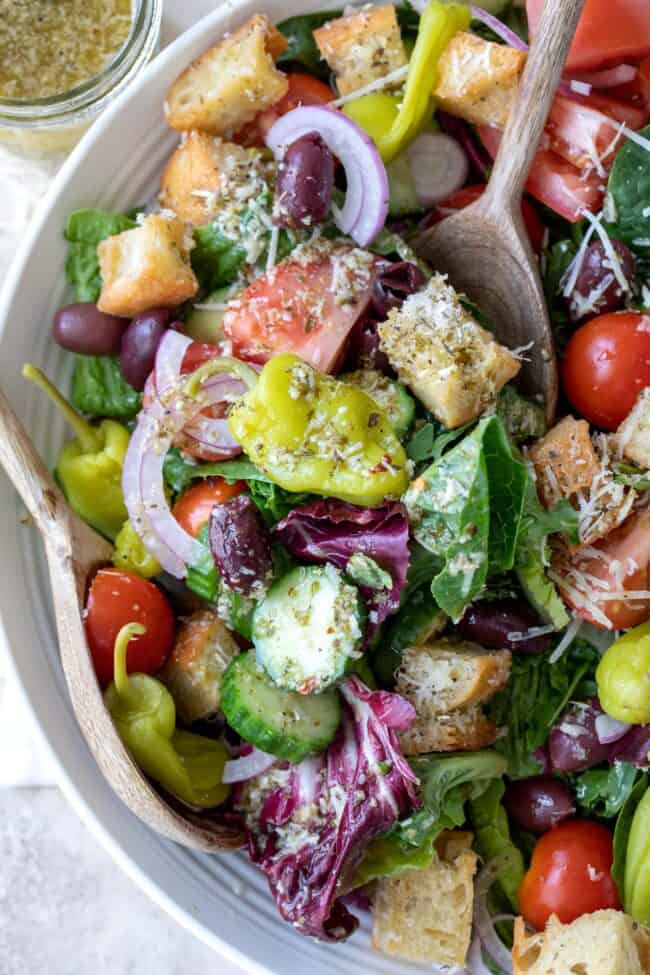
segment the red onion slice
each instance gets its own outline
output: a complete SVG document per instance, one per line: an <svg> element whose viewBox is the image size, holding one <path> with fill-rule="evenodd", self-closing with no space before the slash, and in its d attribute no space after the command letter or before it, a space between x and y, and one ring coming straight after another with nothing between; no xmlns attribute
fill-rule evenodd
<svg viewBox="0 0 650 975"><path fill-rule="evenodd" d="M186 425L183 430L183 436L187 437L196 443L213 451L222 453L224 460L239 455L242 451L240 444L233 438L226 418L214 418L203 416L199 416Z"/></svg>
<svg viewBox="0 0 650 975"><path fill-rule="evenodd" d="M479 6L470 5L470 9L472 18L488 26L491 30L511 47L521 50L528 50L528 46L519 36L496 17Z"/></svg>
<svg viewBox="0 0 650 975"><path fill-rule="evenodd" d="M473 915L475 928L478 934L483 947L492 960L508 975L512 975L513 969L511 953L502 942L495 929L493 920L487 906L487 895L490 888L497 878L508 867L508 856L505 854L494 859L485 865L479 873L476 880Z"/></svg>
<svg viewBox="0 0 650 975"><path fill-rule="evenodd" d="M635 66L628 64L621 64L614 67L604 70L578 74L574 75L574 79L589 85L593 88L597 89L614 87L634 81L638 75L638 70Z"/></svg>
<svg viewBox="0 0 650 975"><path fill-rule="evenodd" d="M154 383L158 397L163 397L167 391L178 385L182 364L186 353L193 340L173 330L168 330L160 341L156 354L154 366Z"/></svg>
<svg viewBox="0 0 650 975"><path fill-rule="evenodd" d="M385 166L374 143L358 125L338 110L323 106L302 106L285 114L271 127L266 136L266 144L273 152L276 159L281 161L288 146L304 135L316 132L343 165L346 173L347 190L343 209L334 211L335 222L342 232L349 235L361 246L366 246L372 242L384 226L388 212L389 188Z"/></svg>
<svg viewBox="0 0 650 975"><path fill-rule="evenodd" d="M418 136L406 151L410 162L418 203L426 209L445 199L458 189L463 186L468 176L469 166L467 156L456 140L442 132L425 132Z"/></svg>
<svg viewBox="0 0 650 975"><path fill-rule="evenodd" d="M263 773L273 766L279 759L275 756L264 752L254 747L248 754L225 762L222 778L223 784L232 784L245 781Z"/></svg>
<svg viewBox="0 0 650 975"><path fill-rule="evenodd" d="M601 744L611 744L621 739L627 732L632 725L620 721L604 713L599 715L595 720L595 729L598 739Z"/></svg>

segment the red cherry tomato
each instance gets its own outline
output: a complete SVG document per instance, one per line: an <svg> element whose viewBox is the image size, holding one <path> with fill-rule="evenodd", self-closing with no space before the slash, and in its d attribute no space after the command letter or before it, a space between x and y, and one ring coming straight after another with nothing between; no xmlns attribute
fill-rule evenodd
<svg viewBox="0 0 650 975"><path fill-rule="evenodd" d="M182 362L181 371L183 375L193 372L200 366L206 362L224 355L222 348L211 344L194 342L188 347Z"/></svg>
<svg viewBox="0 0 650 975"><path fill-rule="evenodd" d="M636 312L616 312L595 317L576 331L568 344L562 368L562 377L566 393L573 406L592 424L603 429L613 431L629 414L641 390L650 384L650 315Z"/></svg>
<svg viewBox="0 0 650 975"><path fill-rule="evenodd" d="M174 617L168 600L156 585L131 572L110 568L98 571L90 587L86 604L85 629L98 681L103 688L113 679L114 643L121 628L129 622L138 622L146 627L146 633L133 638L129 644L127 658L127 672L154 674L161 668L170 652L174 641Z"/></svg>
<svg viewBox="0 0 650 975"><path fill-rule="evenodd" d="M479 198L486 188L486 184L481 183L463 187L452 194L446 199L438 204L431 213L431 222L436 223L448 216L450 212L462 209ZM528 235L534 251L538 254L542 252L545 228L533 204L525 198L522 201L522 214Z"/></svg>
<svg viewBox="0 0 650 975"><path fill-rule="evenodd" d="M564 822L542 836L535 846L530 867L523 880L518 894L519 910L526 921L538 930L542 930L551 914L556 914L562 923L569 924L581 915L603 909L622 909L615 884L611 875L613 856L612 834L603 826L591 821L572 819Z"/></svg>
<svg viewBox="0 0 650 975"><path fill-rule="evenodd" d="M317 79L303 73L288 73L287 78L289 85L287 93L274 105L257 115L255 119L242 128L234 137L234 141L246 146L264 146L266 134L275 122L282 116L297 107L304 105L309 106L326 104L335 98L333 91L325 84Z"/></svg>
<svg viewBox="0 0 650 975"><path fill-rule="evenodd" d="M174 505L172 513L183 529L195 538L209 519L213 507L218 504L222 504L241 493L245 488L245 483L240 481L231 484L220 478L209 478L192 486L183 493Z"/></svg>

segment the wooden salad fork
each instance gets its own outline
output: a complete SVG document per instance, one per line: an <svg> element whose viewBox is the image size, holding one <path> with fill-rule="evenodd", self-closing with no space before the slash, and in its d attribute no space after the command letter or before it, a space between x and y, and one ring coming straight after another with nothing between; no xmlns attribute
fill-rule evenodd
<svg viewBox="0 0 650 975"><path fill-rule="evenodd" d="M241 846L244 838L241 831L210 818L210 813L196 813L173 800L173 806L157 792L137 767L120 739L105 705L94 672L83 625L84 600L89 581L96 569L110 561L113 547L71 511L4 394L0 389L0 462L31 515L44 543L52 589L61 660L73 708L84 737L106 780L133 813L159 833L189 848L210 852L229 851Z"/></svg>
<svg viewBox="0 0 650 975"><path fill-rule="evenodd" d="M487 189L477 201L424 232L415 241L415 250L436 269L448 274L454 287L468 296L486 314L499 340L511 349L528 347L521 372L521 390L544 403L549 422L553 420L558 392L557 367L552 333L537 260L534 255L521 216L522 192L558 85L585 0L547 0L530 49L515 103L512 108Z"/></svg>

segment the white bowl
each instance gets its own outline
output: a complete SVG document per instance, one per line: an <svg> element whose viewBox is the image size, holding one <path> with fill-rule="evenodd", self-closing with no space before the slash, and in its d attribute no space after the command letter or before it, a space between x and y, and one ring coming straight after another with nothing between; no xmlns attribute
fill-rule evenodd
<svg viewBox="0 0 650 975"><path fill-rule="evenodd" d="M22 521L24 513L6 478L0 476L0 631L31 710L55 764L61 786L83 820L124 870L158 903L205 942L252 971L284 975L293 970L318 975L356 975L360 972L400 973L416 969L370 951L367 929L343 945L323 947L298 935L279 918L263 877L241 854L217 857L195 854L161 838L135 818L112 793L94 762L73 716L59 661L43 551L34 529ZM53 312L66 300L64 223L71 210L96 206L121 212L148 199L156 191L160 170L178 138L164 124L163 105L168 86L182 69L211 43L262 8L276 22L296 12L287 0L230 0L201 21L164 51L92 128L63 167L13 265L0 297L0 383L46 461L52 464L64 439L64 425L44 396L20 378L20 368L26 360L40 365L55 381L67 387L71 357L51 341ZM301 7L306 11L328 6L320 0L308 0Z"/></svg>

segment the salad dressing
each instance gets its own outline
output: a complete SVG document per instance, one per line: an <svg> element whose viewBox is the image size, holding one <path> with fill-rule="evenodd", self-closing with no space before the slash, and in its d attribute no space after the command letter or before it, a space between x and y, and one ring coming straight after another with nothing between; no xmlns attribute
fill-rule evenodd
<svg viewBox="0 0 650 975"><path fill-rule="evenodd" d="M129 35L132 23L131 0L0 0L0 98L27 100L56 96L71 90L101 73L119 52Z"/></svg>

